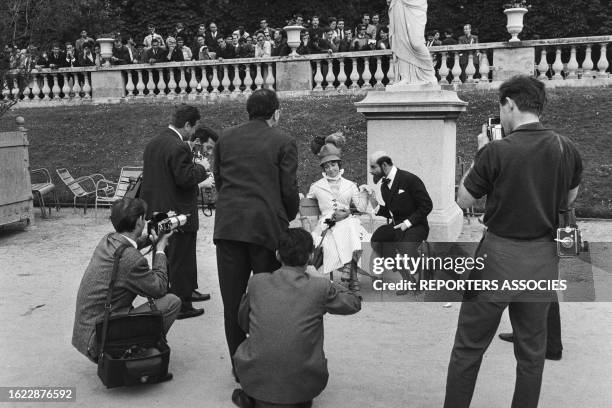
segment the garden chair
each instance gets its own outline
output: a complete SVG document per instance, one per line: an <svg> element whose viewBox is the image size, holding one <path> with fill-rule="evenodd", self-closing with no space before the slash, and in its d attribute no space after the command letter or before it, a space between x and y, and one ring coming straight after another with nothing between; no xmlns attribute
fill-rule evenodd
<svg viewBox="0 0 612 408"><path fill-rule="evenodd" d="M86 176L82 176L75 179L66 168L62 168L58 169L55 169L60 178L73 194L73 207L76 212L76 203L78 198L85 198L84 214L86 213L87 207L87 198L96 194L96 183L101 179L105 179L104 175L97 173ZM112 194L112 190L108 192Z"/></svg>
<svg viewBox="0 0 612 408"><path fill-rule="evenodd" d="M105 179L98 180L96 184L95 213L97 217L97 209L99 204L103 204L110 205L114 202L124 197L131 185L136 181L143 171L143 167L126 166L121 169L119 178L117 182L115 182Z"/></svg>
<svg viewBox="0 0 612 408"><path fill-rule="evenodd" d="M37 199L41 210L42 217L46 219L46 208L44 200L44 195L52 193L56 208L56 212L59 211L59 204L57 194L54 183L52 182L50 174L48 170L44 168L31 170L31 188L34 199ZM49 217L51 214L52 208L49 204Z"/></svg>

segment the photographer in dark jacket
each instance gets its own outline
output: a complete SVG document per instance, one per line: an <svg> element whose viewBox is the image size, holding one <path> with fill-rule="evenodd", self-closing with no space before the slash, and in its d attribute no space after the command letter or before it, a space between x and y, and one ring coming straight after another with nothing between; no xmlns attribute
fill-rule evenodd
<svg viewBox="0 0 612 408"><path fill-rule="evenodd" d="M151 217L156 212L166 213L170 211L189 216L187 223L173 237L167 249L169 264L170 292L180 297L182 301L181 312L177 318L181 319L198 316L204 313L204 309L194 309L191 302L208 300L211 295L198 293L196 250L197 231L199 227L197 206L198 184L206 179L209 175L203 163L194 159L190 146L186 143L195 132L200 118L200 113L196 107L188 105L180 105L174 113L171 124L162 133L151 140L145 148L142 191L142 197L149 205L147 216Z"/></svg>
<svg viewBox="0 0 612 408"><path fill-rule="evenodd" d="M509 280L553 281L558 278L558 260L555 239L560 210L565 209L576 198L582 170L581 158L577 150L568 139L543 126L538 120L546 101L545 84L528 76L516 76L503 83L499 89L499 104L501 124L506 134L505 138L489 142L485 131L478 136L479 149L472 167L461 182L457 196L457 204L464 209L472 206L476 199L487 196L484 223L488 228L473 258L484 257L484 269L472 271L470 279L497 281L500 287ZM469 407L479 369L484 354L494 336L503 312L507 306L514 333L514 353L517 360L516 379L512 408L535 408L538 404L546 351L547 317L551 300L555 299L555 291L501 290L467 292L459 314L455 342L449 363L444 408Z"/></svg>

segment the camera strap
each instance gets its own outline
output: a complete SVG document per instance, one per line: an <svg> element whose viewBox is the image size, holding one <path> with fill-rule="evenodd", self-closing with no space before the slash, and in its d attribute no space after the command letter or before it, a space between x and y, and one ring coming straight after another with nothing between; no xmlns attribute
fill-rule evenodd
<svg viewBox="0 0 612 408"><path fill-rule="evenodd" d="M119 264L120 259L125 249L132 245L128 244L122 244L115 250L114 255L114 260L112 273L108 291L104 307L105 308L101 341L99 351L99 361L101 361L104 351L104 347L106 340L108 325L109 320L111 311L111 303L112 295L117 276Z"/></svg>

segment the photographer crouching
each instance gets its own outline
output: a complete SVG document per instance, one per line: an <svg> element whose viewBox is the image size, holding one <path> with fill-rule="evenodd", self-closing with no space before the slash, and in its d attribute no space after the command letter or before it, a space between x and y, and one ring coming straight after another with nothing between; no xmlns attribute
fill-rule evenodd
<svg viewBox="0 0 612 408"><path fill-rule="evenodd" d="M480 271L472 271L470 278L504 282L512 280L558 280L558 256L555 241L560 211L567 209L576 197L583 167L580 155L570 140L543 126L539 120L546 101L545 84L532 77L516 76L502 83L499 89L499 107L501 124L506 136L497 138L494 131L490 142L485 131L478 136L478 150L473 164L460 184L457 197L457 204L464 209L472 206L476 199L487 196L484 222L487 228L474 257L485 257L485 268ZM486 291L467 293L461 306L453 349L449 363L444 408L470 406L478 373L484 354L494 336L503 312L507 306L514 333L514 351L517 362L512 408L534 408L538 405L546 352L547 330L547 317L551 302L556 299L556 292L513 290L509 291Z"/></svg>
<svg viewBox="0 0 612 408"><path fill-rule="evenodd" d="M112 315L137 313L151 311L151 306L148 302L135 308L131 304L137 295L153 298L154 306L163 314L163 333L167 333L180 311L181 301L177 296L167 293L168 282L167 259L164 251L173 232L165 233L158 237L154 230L150 236L143 235L146 226L145 215L148 207L143 200L136 198L124 198L112 203L110 219L116 231L104 236L97 246L81 281L77 297L72 343L76 349L95 363L99 355L96 342L95 327L105 314L105 305L117 250L125 246L119 257L116 280L110 301ZM149 267L148 261L139 250L151 244L156 244L157 251L154 255L152 267Z"/></svg>

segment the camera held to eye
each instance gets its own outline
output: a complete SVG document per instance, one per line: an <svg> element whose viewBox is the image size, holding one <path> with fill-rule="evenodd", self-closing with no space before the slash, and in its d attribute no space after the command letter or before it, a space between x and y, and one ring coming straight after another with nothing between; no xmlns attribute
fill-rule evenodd
<svg viewBox="0 0 612 408"><path fill-rule="evenodd" d="M487 130L487 136L490 141L503 139L501 138L505 137L503 128L501 125L501 121L499 116L488 119Z"/></svg>
<svg viewBox="0 0 612 408"><path fill-rule="evenodd" d="M157 213L153 215L152 219L148 221L147 228L148 234L151 234L152 231L155 231L158 236L162 234L170 233L171 231L176 230L187 223L189 215L179 214L178 215L173 212L167 213Z"/></svg>
<svg viewBox="0 0 612 408"><path fill-rule="evenodd" d="M203 145L200 139L201 138L196 138L193 142L193 143L191 147L194 163L196 160L202 160L204 157L204 150Z"/></svg>

